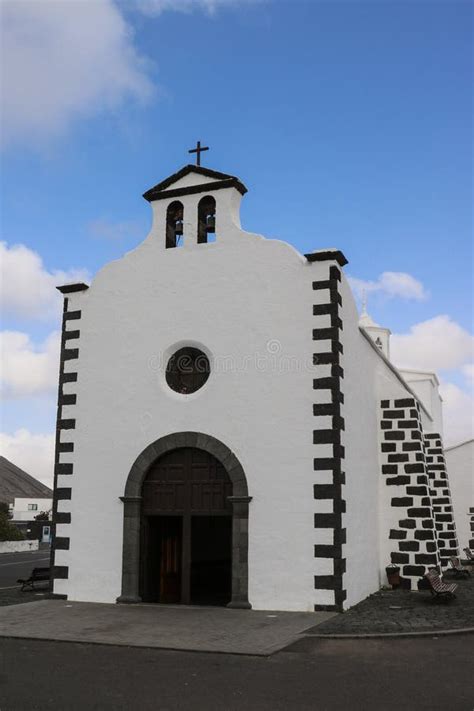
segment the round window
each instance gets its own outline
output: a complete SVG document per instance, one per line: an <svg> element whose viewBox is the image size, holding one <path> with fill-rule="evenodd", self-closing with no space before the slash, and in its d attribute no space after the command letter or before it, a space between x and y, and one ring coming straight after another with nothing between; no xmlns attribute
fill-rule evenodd
<svg viewBox="0 0 474 711"><path fill-rule="evenodd" d="M176 392L183 394L189 394L197 391L205 384L209 377L210 371L210 366L209 361L205 353L194 347L186 347L180 349L173 354L169 360L166 369L166 381L169 387Z"/></svg>

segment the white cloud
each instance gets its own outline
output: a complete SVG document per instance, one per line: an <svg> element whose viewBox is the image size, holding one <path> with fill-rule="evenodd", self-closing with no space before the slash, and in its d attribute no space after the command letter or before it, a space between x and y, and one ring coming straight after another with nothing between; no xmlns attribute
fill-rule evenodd
<svg viewBox="0 0 474 711"><path fill-rule="evenodd" d="M1 274L0 295L0 300L4 314L21 318L46 320L58 317L61 309L62 297L55 287L70 282L88 281L89 277L87 271L83 269L66 271L59 270L49 271L44 267L41 257L34 251L23 245L14 245L10 247L4 242L0 242L0 270Z"/></svg>
<svg viewBox="0 0 474 711"><path fill-rule="evenodd" d="M184 12L191 12L195 10L202 10L212 15L220 8L227 7L240 6L246 4L255 4L261 2L265 2L265 0L136 0L136 4L139 10L145 14L154 16L159 15L168 10Z"/></svg>
<svg viewBox="0 0 474 711"><path fill-rule="evenodd" d="M4 146L21 143L41 147L48 141L65 133L73 121L123 106L131 100L143 103L152 98L156 88L151 78L152 62L140 54L134 41L132 26L122 11L120 0L3 0L0 45L0 81L2 104L2 122L1 139ZM220 8L262 3L268 0L131 0L127 8L155 17L166 11L191 12L198 9L212 15Z"/></svg>
<svg viewBox="0 0 474 711"><path fill-rule="evenodd" d="M416 324L405 334L393 334L391 341L391 353L393 362L399 367L431 371L454 371L459 377L472 378L474 368L471 362L474 351L474 338L464 329L447 315L440 315L426 321ZM472 393L441 377L440 392L443 402L443 419L446 444L455 444L473 436L473 423L474 401Z"/></svg>
<svg viewBox="0 0 474 711"><path fill-rule="evenodd" d="M442 381L440 385L440 392L443 399L443 412L444 434L445 444L449 446L466 440L474 437L474 399L472 395L464 391L456 385L452 383Z"/></svg>
<svg viewBox="0 0 474 711"><path fill-rule="evenodd" d="M464 329L447 315L440 315L431 319L414 325L407 334L393 334L391 340L391 352L393 361L398 367L436 371L440 369L455 369L466 365L472 359L474 351L474 338Z"/></svg>
<svg viewBox="0 0 474 711"><path fill-rule="evenodd" d="M148 64L138 53L134 45L131 29L113 0L4 0L2 7L1 63L3 68L1 79L2 95L2 141L7 144L19 141L38 144L64 132L74 118L94 115L100 111L114 108L131 99L146 100L152 94L152 85L147 75Z"/></svg>
<svg viewBox="0 0 474 711"><path fill-rule="evenodd" d="M58 380L60 340L59 332L52 332L45 341L37 346L32 343L28 334L14 331L5 331L0 334L0 347L2 367L0 377L0 390L2 397L12 399L45 394L55 392Z"/></svg>
<svg viewBox="0 0 474 711"><path fill-rule="evenodd" d="M21 429L12 434L0 433L0 454L43 483L52 488L53 482L54 450L55 438L54 433L46 434L33 434L26 429Z"/></svg>
<svg viewBox="0 0 474 711"><path fill-rule="evenodd" d="M358 297L362 298L363 294L380 293L391 298L398 297L410 300L425 300L428 295L422 283L408 273L400 272L383 272L376 281L359 279L355 277L348 277L351 287Z"/></svg>
<svg viewBox="0 0 474 711"><path fill-rule="evenodd" d="M462 367L462 371L465 378L469 384L474 385L474 363L471 363L467 364Z"/></svg>

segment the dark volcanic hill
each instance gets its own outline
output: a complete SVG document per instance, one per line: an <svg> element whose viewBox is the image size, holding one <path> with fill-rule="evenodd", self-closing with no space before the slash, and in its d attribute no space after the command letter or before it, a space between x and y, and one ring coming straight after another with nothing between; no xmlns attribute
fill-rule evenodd
<svg viewBox="0 0 474 711"><path fill-rule="evenodd" d="M53 494L52 490L28 474L4 457L0 455L0 501L6 503L13 504L15 497L48 498L52 498Z"/></svg>

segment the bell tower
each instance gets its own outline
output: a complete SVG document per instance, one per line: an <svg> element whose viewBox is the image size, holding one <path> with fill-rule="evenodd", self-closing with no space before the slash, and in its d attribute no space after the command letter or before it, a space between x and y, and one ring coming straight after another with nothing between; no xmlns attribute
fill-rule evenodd
<svg viewBox="0 0 474 711"><path fill-rule="evenodd" d="M389 360L390 358L390 339L391 331L387 328L382 327L375 323L367 311L366 297L364 295L361 314L359 320L359 326L363 327L379 349Z"/></svg>
<svg viewBox="0 0 474 711"><path fill-rule="evenodd" d="M145 192L143 196L151 205L153 210L153 234L167 250L182 246L185 250L213 242L218 243L231 226L240 228L239 210L241 197L247 192L247 188L237 177L203 167L199 163L195 165L189 164ZM206 149L199 147L199 152Z"/></svg>

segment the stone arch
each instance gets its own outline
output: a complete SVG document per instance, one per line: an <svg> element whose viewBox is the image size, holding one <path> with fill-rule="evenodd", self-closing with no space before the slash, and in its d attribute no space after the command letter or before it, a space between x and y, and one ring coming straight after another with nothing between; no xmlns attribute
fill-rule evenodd
<svg viewBox="0 0 474 711"><path fill-rule="evenodd" d="M176 248L179 244L179 239L183 236L184 216L184 207L182 202L176 200L168 205L166 216L166 239L165 244L166 248Z"/></svg>
<svg viewBox="0 0 474 711"><path fill-rule="evenodd" d="M124 505L122 578L122 593L116 602L129 603L141 602L139 591L140 539L140 523L143 482L151 465L163 455L172 450L187 447L202 449L212 455L223 465L233 485L233 494L229 499L233 507L232 540L232 598L229 607L250 609L251 605L248 600L248 515L251 498L248 494L247 480L243 468L234 453L225 445L214 437L199 432L182 432L164 436L147 446L132 465L126 483L124 495L120 498Z"/></svg>
<svg viewBox="0 0 474 711"><path fill-rule="evenodd" d="M216 200L211 194L201 199L198 204L198 243L205 243L209 241L215 241L209 239L209 235L214 235L215 240L216 205Z"/></svg>

